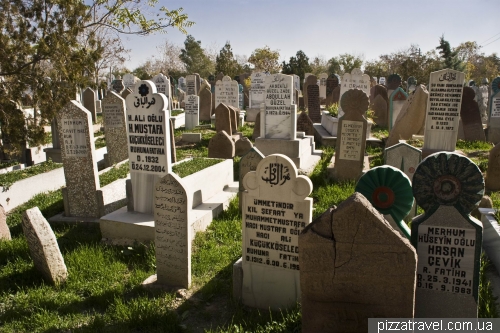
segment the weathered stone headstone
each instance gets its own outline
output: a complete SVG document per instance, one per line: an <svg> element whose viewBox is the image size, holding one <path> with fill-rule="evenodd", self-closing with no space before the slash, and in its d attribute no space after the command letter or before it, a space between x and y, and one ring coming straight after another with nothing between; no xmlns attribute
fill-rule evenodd
<svg viewBox="0 0 500 333"><path fill-rule="evenodd" d="M102 193L100 187L97 169L97 162L95 158L94 135L91 129L92 125L90 112L79 103L73 100L68 103L65 107L58 112L57 119L61 141L61 153L66 183L66 187L62 189L65 212L65 216L98 218L104 214L104 210Z"/></svg>
<svg viewBox="0 0 500 333"><path fill-rule="evenodd" d="M408 95L402 88L398 87L394 90L393 90L389 98L389 121L388 125L389 131L391 131L401 110L405 104L408 97Z"/></svg>
<svg viewBox="0 0 500 333"><path fill-rule="evenodd" d="M215 158L232 159L235 155L235 143L231 137L225 130L220 131L210 139L208 146L208 158Z"/></svg>
<svg viewBox="0 0 500 333"><path fill-rule="evenodd" d="M401 140L406 140L411 139L413 134L423 134L424 130L426 113L425 112L429 94L423 85L418 85L414 93L410 95L402 109L392 129L386 142L386 148L396 144Z"/></svg>
<svg viewBox="0 0 500 333"><path fill-rule="evenodd" d="M38 207L27 209L23 214L22 221L23 232L26 238L31 257L34 263L35 268L39 271L46 280L53 284L58 284L66 281L68 274L66 266L58 245L55 235L50 226L40 211Z"/></svg>
<svg viewBox="0 0 500 333"><path fill-rule="evenodd" d="M462 89L466 74L449 68L430 73L429 98L427 103L423 150L430 152L437 151L455 151L456 146L462 96Z"/></svg>
<svg viewBox="0 0 500 333"><path fill-rule="evenodd" d="M200 97L199 110L199 120L202 121L210 121L210 118L212 114L212 94L210 90L206 86L205 88L200 90L199 99Z"/></svg>
<svg viewBox="0 0 500 333"><path fill-rule="evenodd" d="M123 83L125 87L125 88L129 88L133 90L134 90L135 82L136 84L136 79L134 75L130 73L128 73L123 76Z"/></svg>
<svg viewBox="0 0 500 333"><path fill-rule="evenodd" d="M319 89L318 85L315 84L311 84L307 86L308 106L308 114L313 123L320 123L321 121L321 113L319 95Z"/></svg>
<svg viewBox="0 0 500 333"><path fill-rule="evenodd" d="M479 275L482 240L482 223L469 215L484 195L484 181L480 169L466 157L458 154L441 152L430 155L419 164L413 178L413 192L418 205L424 209L425 213L414 218L412 222L412 243L417 251L418 258L417 279L417 287L415 295L415 318L477 318Z"/></svg>
<svg viewBox="0 0 500 333"><path fill-rule="evenodd" d="M316 76L312 74L307 75L307 72L306 75L304 82L303 89L303 94L305 106L306 110L308 107L308 101L309 103L307 88L310 85L317 85L317 82L318 80Z"/></svg>
<svg viewBox="0 0 500 333"><path fill-rule="evenodd" d="M6 215L5 210L1 204L0 206L0 241L5 240L11 240L11 236L9 228L6 222Z"/></svg>
<svg viewBox="0 0 500 333"><path fill-rule="evenodd" d="M301 285L302 329L303 333L328 332L368 332L368 318L413 318L415 281L415 273L417 258L415 251L409 241L392 228L387 221L370 203L361 193L355 193L337 207L330 208L303 230L299 237Z"/></svg>
<svg viewBox="0 0 500 333"><path fill-rule="evenodd" d="M160 93L164 94L167 98L169 102L169 109L172 110L172 94L171 85L169 77L161 73L157 74L159 75L154 76L151 80L155 83L157 90L158 93Z"/></svg>
<svg viewBox="0 0 500 333"><path fill-rule="evenodd" d="M407 90L409 94L413 93L416 89L417 85L417 79L415 77L411 76L410 76L407 81Z"/></svg>
<svg viewBox="0 0 500 333"><path fill-rule="evenodd" d="M174 287L189 288L191 283L191 229L188 223L188 211L192 204L191 199L181 182L180 177L173 173L169 173L160 179L156 185L154 201L155 239L157 279L158 284Z"/></svg>
<svg viewBox="0 0 500 333"><path fill-rule="evenodd" d="M486 174L486 178L485 182L486 184L486 188L491 191L500 191L500 143L497 143L489 152L488 164L488 168Z"/></svg>
<svg viewBox="0 0 500 333"><path fill-rule="evenodd" d="M188 95L186 99L185 100L185 126L186 130L190 130L195 128L195 127L199 125L199 100L200 100L199 96L193 95Z"/></svg>
<svg viewBox="0 0 500 333"><path fill-rule="evenodd" d="M129 94L133 92L131 88L127 88L121 93L121 97L124 99L126 99L126 98Z"/></svg>
<svg viewBox="0 0 500 333"><path fill-rule="evenodd" d="M319 98L324 99L326 98L326 82L328 78L328 74L326 73L323 73L319 74L318 78L320 82L319 87Z"/></svg>
<svg viewBox="0 0 500 333"><path fill-rule="evenodd" d="M331 74L326 81L326 99L325 103L327 107L328 106L335 103L338 103L338 98L335 102L334 99L333 92L335 88L339 87L340 77L336 74Z"/></svg>
<svg viewBox="0 0 500 333"><path fill-rule="evenodd" d="M217 107L215 111L215 126L216 132L225 131L230 137L233 133L232 130L231 111L229 107L223 103L220 103Z"/></svg>
<svg viewBox="0 0 500 333"><path fill-rule="evenodd" d="M96 109L95 102L97 99L96 93L93 89L89 88L88 88L84 90L83 95L83 105L91 114L93 124L94 123L95 123L97 118L96 113Z"/></svg>
<svg viewBox="0 0 500 333"><path fill-rule="evenodd" d="M335 154L335 162L333 172L333 177L338 180L356 180L361 176L363 169L365 146L366 148L366 137L367 121L363 116L367 110L369 102L368 97L365 92L359 89L351 89L343 94L340 104L343 108L345 113L339 120Z"/></svg>
<svg viewBox="0 0 500 333"><path fill-rule="evenodd" d="M308 177L297 175L297 169L293 161L284 155L277 154L268 156L259 163L256 171L248 172L243 179L243 184L246 191L242 193L243 203L242 207L243 251L242 260L243 276L242 301L244 305L265 309L282 309L294 305L300 297L299 257L298 236L311 220L312 214L312 198L308 197L312 190L312 184Z"/></svg>
<svg viewBox="0 0 500 333"><path fill-rule="evenodd" d="M363 74L361 70L357 68L354 68L351 73L345 73L342 77L342 81L340 87L340 93L339 100L341 100L344 93L349 90L357 88L363 91L368 97L370 94L370 78L367 74ZM339 104L339 117L341 117L344 112L342 108L341 104Z"/></svg>
<svg viewBox="0 0 500 333"><path fill-rule="evenodd" d="M231 105L237 108L239 107L239 89L238 84L235 80L231 80L230 76L224 76L222 80L217 81L215 87L215 109L221 102L227 105Z"/></svg>
<svg viewBox="0 0 500 333"><path fill-rule="evenodd" d="M474 100L475 94L474 90L470 87L463 87L463 94L460 111L461 123L462 121L464 135L464 139L468 141L486 141L486 139L482 124L480 112L479 107L476 101Z"/></svg>
<svg viewBox="0 0 500 333"><path fill-rule="evenodd" d="M314 136L315 132L313 123L311 119L307 113L303 111L299 116L297 120L297 131L299 132L303 132L307 135L309 135Z"/></svg>
<svg viewBox="0 0 500 333"><path fill-rule="evenodd" d="M112 90L119 94L121 94L125 89L125 85L124 87L123 81L119 75L116 80L113 80L111 84Z"/></svg>
<svg viewBox="0 0 500 333"><path fill-rule="evenodd" d="M260 112L256 114L254 129L252 135L252 140L254 140L254 141L261 136L261 114Z"/></svg>
<svg viewBox="0 0 500 333"><path fill-rule="evenodd" d="M166 174L171 171L170 128L168 121L171 113L168 109L168 100L165 95L157 93L155 84L151 81L138 81L132 93L126 98L127 116L127 126L129 161L134 211L149 214L153 214L155 183Z"/></svg>
<svg viewBox="0 0 500 333"><path fill-rule="evenodd" d="M197 95L197 79L196 75L192 74L193 75L187 75L186 78L186 94L189 95Z"/></svg>
<svg viewBox="0 0 500 333"><path fill-rule="evenodd" d="M500 140L500 76L492 80L491 89L491 97L489 103L489 110L488 133L488 141L492 142L496 145Z"/></svg>
<svg viewBox="0 0 500 333"><path fill-rule="evenodd" d="M253 145L251 141L246 137L241 137L240 139L235 142L235 155L240 157L243 156L249 152L253 147Z"/></svg>
<svg viewBox="0 0 500 333"><path fill-rule="evenodd" d="M387 103L383 98L381 95L377 95L374 99L370 107L374 112L374 119L373 119L376 124L381 127L386 127L388 123L387 117L388 111L388 107Z"/></svg>
<svg viewBox="0 0 500 333"><path fill-rule="evenodd" d="M107 154L105 156L106 165L110 166L127 159L128 154L126 121L125 108L125 100L116 93L111 91L102 101L103 115L103 120L105 132L107 150Z"/></svg>
<svg viewBox="0 0 500 333"><path fill-rule="evenodd" d="M246 174L251 171L256 171L258 165L265 157L256 147L252 147L240 160L239 165L239 205L240 211L243 203L241 193L246 190L243 185L243 179Z"/></svg>

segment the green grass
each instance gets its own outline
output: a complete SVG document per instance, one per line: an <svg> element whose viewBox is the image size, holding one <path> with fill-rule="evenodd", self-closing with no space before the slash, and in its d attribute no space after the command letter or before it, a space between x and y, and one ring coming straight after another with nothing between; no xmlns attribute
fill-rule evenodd
<svg viewBox="0 0 500 333"><path fill-rule="evenodd" d="M183 111L185 110L177 109L176 110L172 110L171 113L171 117L174 117L179 115L185 112Z"/></svg>
<svg viewBox="0 0 500 333"><path fill-rule="evenodd" d="M22 170L12 171L4 174L0 174L0 185L7 188L16 182L33 176L53 170L62 167L62 164L53 162L50 160Z"/></svg>
<svg viewBox="0 0 500 333"><path fill-rule="evenodd" d="M102 148L106 146L106 140L104 136L99 138L95 141L95 149L97 149Z"/></svg>
<svg viewBox="0 0 500 333"><path fill-rule="evenodd" d="M0 169L9 168L7 167L18 165L20 164L20 162L16 160L11 160L11 161L0 163Z"/></svg>
<svg viewBox="0 0 500 333"><path fill-rule="evenodd" d="M100 175L99 176L100 186L102 187L120 178L126 178L129 172L129 163L127 162L117 166L115 165L113 168L106 172Z"/></svg>
<svg viewBox="0 0 500 333"><path fill-rule="evenodd" d="M177 174L181 179L187 176L195 173L201 170L209 167L224 161L224 159L200 158L194 158L194 159L178 164L177 164L172 167L172 171Z"/></svg>

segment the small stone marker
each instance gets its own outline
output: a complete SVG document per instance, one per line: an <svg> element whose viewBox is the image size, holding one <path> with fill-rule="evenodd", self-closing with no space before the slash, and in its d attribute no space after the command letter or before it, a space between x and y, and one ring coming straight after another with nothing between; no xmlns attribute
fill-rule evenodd
<svg viewBox="0 0 500 333"><path fill-rule="evenodd" d="M418 253L417 286L415 297L415 318L477 318L479 274L482 239L482 223L469 215L484 195L484 181L480 170L471 160L459 154L442 152L430 155L419 164L413 178L413 192L418 205L424 209L425 213L413 219L411 240Z"/></svg>
<svg viewBox="0 0 500 333"><path fill-rule="evenodd" d="M383 165L368 170L359 180L355 188L355 192L359 192L365 196L373 206L376 209L385 216L393 228L403 236L409 239L411 232L404 220L412 208L414 201L410 179L401 170L389 165Z"/></svg>
<svg viewBox="0 0 500 333"><path fill-rule="evenodd" d="M465 78L465 74L456 70L448 69L444 69L430 74L429 97L427 104L423 150L436 151L455 151L456 146L462 96L462 89Z"/></svg>
<svg viewBox="0 0 500 333"><path fill-rule="evenodd" d="M158 284L184 288L189 288L191 283L191 243L192 235L189 234L191 229L188 223L188 211L192 204L190 198L179 177L174 173L170 173L166 175L156 184L154 202L155 237L156 257L157 279Z"/></svg>
<svg viewBox="0 0 500 333"><path fill-rule="evenodd" d="M212 94L209 88L207 87L204 88L200 90L199 99L199 120L202 121L210 121L210 118L212 114Z"/></svg>
<svg viewBox="0 0 500 333"><path fill-rule="evenodd" d="M406 140L411 139L413 134L423 134L424 130L426 116L425 112L429 94L423 85L419 85L413 94L410 95L402 109L392 129L386 142L386 148L396 144L401 140Z"/></svg>
<svg viewBox="0 0 500 333"><path fill-rule="evenodd" d="M6 222L6 215L5 210L1 204L0 206L0 241L5 240L11 240L11 236L9 228Z"/></svg>
<svg viewBox="0 0 500 333"><path fill-rule="evenodd" d="M66 185L63 189L63 198L65 210L65 216L98 218L104 214L103 198L100 189L97 167L97 162L95 158L94 135L90 129L92 125L90 112L79 103L73 100L68 103L57 115L57 120L61 142L61 154L64 170Z"/></svg>
<svg viewBox="0 0 500 333"><path fill-rule="evenodd" d="M284 155L276 154L267 156L259 163L256 171L247 173L243 179L243 184L246 191L242 193L243 201L243 219L242 223L243 233L243 254L242 259L243 277L242 300L244 305L265 309L283 309L294 305L300 297L299 258L298 236L303 229L311 221L312 211L312 198L308 197L312 190L312 184L308 177L297 175L297 168L290 158Z"/></svg>
<svg viewBox="0 0 500 333"><path fill-rule="evenodd" d="M356 180L361 176L363 169L365 146L366 148L366 137L367 121L363 116L367 110L369 104L367 95L361 89L351 89L344 93L340 103L345 113L339 120L335 154L335 162L333 172L333 177L338 180Z"/></svg>
<svg viewBox="0 0 500 333"><path fill-rule="evenodd" d="M245 155L246 154L252 149L253 145L251 141L246 137L243 137L241 138L235 142L235 155L240 157Z"/></svg>
<svg viewBox="0 0 500 333"><path fill-rule="evenodd" d="M223 103L220 103L217 107L215 111L215 126L216 132L224 131L230 136L232 136L231 115L231 111L229 107Z"/></svg>
<svg viewBox="0 0 500 333"><path fill-rule="evenodd" d="M464 139L468 141L486 141L485 133L484 133L479 107L476 101L474 100L475 94L474 90L470 87L463 87L463 95L460 112L461 121L462 121L464 135Z"/></svg>
<svg viewBox="0 0 500 333"><path fill-rule="evenodd" d="M96 122L97 117L96 114L96 107L95 103L97 99L96 93L93 89L89 88L88 88L84 90L83 95L83 105L91 114L92 118L92 122Z"/></svg>
<svg viewBox="0 0 500 333"><path fill-rule="evenodd" d="M42 275L46 280L53 284L58 284L66 281L68 274L66 266L58 245L55 235L50 226L40 211L38 207L34 207L25 211L22 218L22 228L28 244L29 251L35 267Z"/></svg>
<svg viewBox="0 0 500 333"><path fill-rule="evenodd" d="M319 89L318 85L314 84L312 84L307 86L308 104L308 114L313 123L320 123L321 121L321 113L319 95Z"/></svg>
<svg viewBox="0 0 500 333"><path fill-rule="evenodd" d="M147 214L153 214L155 183L163 176L171 171L170 127L168 122L170 118L170 112L168 108L168 101L165 95L157 93L155 84L151 81L138 81L133 91L126 99L127 115L127 124L129 163L133 196L133 206L135 211Z"/></svg>
<svg viewBox="0 0 500 333"><path fill-rule="evenodd" d="M356 192L338 206L330 208L303 230L299 237L300 257L300 272L302 319L302 333L329 332L368 332L368 318L413 318L415 281L415 275L417 256L410 242L393 229L383 217L362 194Z"/></svg>
<svg viewBox="0 0 500 333"><path fill-rule="evenodd" d="M499 191L500 189L500 144L496 144L489 152L488 165L488 169L486 173L486 188L491 191Z"/></svg>
<svg viewBox="0 0 500 333"><path fill-rule="evenodd" d="M390 94L389 100L389 131L391 131L401 110L405 104L408 97L408 95L402 88L398 87Z"/></svg>
<svg viewBox="0 0 500 333"><path fill-rule="evenodd" d="M195 127L199 125L199 97L195 95L188 95L185 100L185 129L187 130L191 130L195 128Z"/></svg>
<svg viewBox="0 0 500 333"><path fill-rule="evenodd" d="M102 101L103 115L103 120L105 131L107 153L105 158L107 166L111 166L128 158L127 134L125 108L125 100L116 93L111 91Z"/></svg>
<svg viewBox="0 0 500 333"><path fill-rule="evenodd" d="M215 158L232 159L235 155L235 144L232 138L224 130L220 131L210 139L208 146L208 158Z"/></svg>
<svg viewBox="0 0 500 333"><path fill-rule="evenodd" d="M370 78L367 74L363 74L361 70L357 68L354 68L351 73L345 73L342 78L342 81L340 87L340 93L339 100L342 100L342 97L345 92L351 89L355 89L356 88L362 90L368 97L370 94ZM339 108L339 119L343 114L344 112L340 103Z"/></svg>

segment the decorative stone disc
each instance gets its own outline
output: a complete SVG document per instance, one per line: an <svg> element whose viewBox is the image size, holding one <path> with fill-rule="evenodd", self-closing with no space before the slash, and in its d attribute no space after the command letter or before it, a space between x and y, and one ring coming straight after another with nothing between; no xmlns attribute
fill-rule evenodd
<svg viewBox="0 0 500 333"><path fill-rule="evenodd" d="M354 113L363 114L367 111L369 104L369 99L365 92L361 90L356 88L357 89L351 89L345 92L341 97L340 104L343 110Z"/></svg>
<svg viewBox="0 0 500 333"><path fill-rule="evenodd" d="M426 212L435 210L440 205L448 205L453 206L463 214L469 214L476 206L481 199L484 193L484 179L480 170L471 160L464 156L454 153L448 153L443 152L430 155L419 164L413 177L413 193L418 205L422 207Z"/></svg>
<svg viewBox="0 0 500 333"><path fill-rule="evenodd" d="M410 178L398 169L387 165L373 168L364 174L359 180L356 186L355 191L364 195L379 212L385 215L391 215L396 223L400 222L411 210L413 203L413 197Z"/></svg>

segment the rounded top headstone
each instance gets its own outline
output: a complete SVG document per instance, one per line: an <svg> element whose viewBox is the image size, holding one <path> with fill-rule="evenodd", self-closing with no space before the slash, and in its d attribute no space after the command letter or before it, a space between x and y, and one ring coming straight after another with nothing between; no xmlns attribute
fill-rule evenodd
<svg viewBox="0 0 500 333"><path fill-rule="evenodd" d="M472 162L469 158L455 153L439 152L429 156L420 163L417 168L413 177L413 194L418 205L422 207L426 213L434 211L441 205L453 206L463 214L469 214L476 206L481 199L484 193L484 179L482 174L477 165Z"/></svg>
<svg viewBox="0 0 500 333"><path fill-rule="evenodd" d="M340 104L344 112L353 112L358 113L362 115L367 111L369 104L369 99L367 95L363 91L359 89L350 89L343 94L341 99Z"/></svg>
<svg viewBox="0 0 500 333"><path fill-rule="evenodd" d="M373 168L366 172L359 180L356 186L355 191L364 195L378 211L385 215L391 215L395 221L401 221L411 210L413 203L413 194L410 179L400 170L394 167L387 165L377 167Z"/></svg>
<svg viewBox="0 0 500 333"><path fill-rule="evenodd" d="M395 73L388 76L387 81L387 85L388 89L393 90L397 89L400 85L402 81L402 79L400 75Z"/></svg>
<svg viewBox="0 0 500 333"><path fill-rule="evenodd" d="M468 83L468 86L471 87L475 86L476 85L474 80L470 80Z"/></svg>

